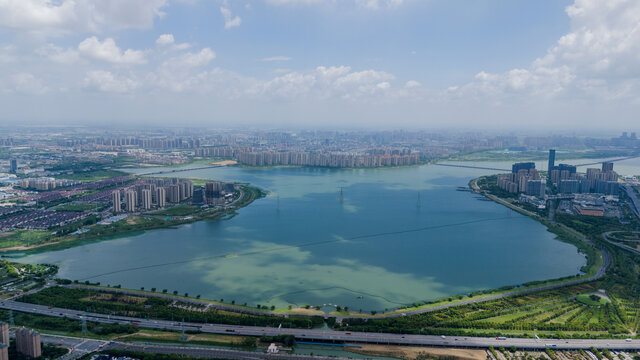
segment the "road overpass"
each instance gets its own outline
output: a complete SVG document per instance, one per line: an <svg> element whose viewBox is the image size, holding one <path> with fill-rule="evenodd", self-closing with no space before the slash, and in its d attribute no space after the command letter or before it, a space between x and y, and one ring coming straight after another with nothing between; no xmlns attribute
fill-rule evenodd
<svg viewBox="0 0 640 360"><path fill-rule="evenodd" d="M622 339L569 339L507 338L501 339L490 337L439 336L337 331L326 329L299 329L195 323L189 322L184 323L180 322L98 314L75 310L50 307L19 302L8 300L0 301L0 308L16 311L55 317L64 317L75 320L85 319L92 322L119 324L124 325L131 324L144 328L179 331L184 330L199 331L205 333L251 336L274 336L287 334L292 335L298 340L308 341L362 343L397 345L410 345L467 348L509 347L513 346L525 350L542 350L548 348L560 350L588 349L592 347L627 351L640 350L640 340Z"/></svg>

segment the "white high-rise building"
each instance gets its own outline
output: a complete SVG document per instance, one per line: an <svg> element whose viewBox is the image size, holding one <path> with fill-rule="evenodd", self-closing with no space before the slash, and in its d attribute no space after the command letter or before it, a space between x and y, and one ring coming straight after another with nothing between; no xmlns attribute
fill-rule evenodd
<svg viewBox="0 0 640 360"><path fill-rule="evenodd" d="M133 190L128 190L125 195L126 211L129 212L135 212L136 206L136 192Z"/></svg>
<svg viewBox="0 0 640 360"><path fill-rule="evenodd" d="M112 192L113 211L114 213L118 213L122 211L121 208L121 197L119 189Z"/></svg>
<svg viewBox="0 0 640 360"><path fill-rule="evenodd" d="M156 196L157 206L161 208L165 207L166 205L166 192L165 188L161 187L158 187L156 190Z"/></svg>
<svg viewBox="0 0 640 360"><path fill-rule="evenodd" d="M142 209L147 210L151 209L152 201L152 197L151 190L149 189L144 189L141 191L142 203Z"/></svg>

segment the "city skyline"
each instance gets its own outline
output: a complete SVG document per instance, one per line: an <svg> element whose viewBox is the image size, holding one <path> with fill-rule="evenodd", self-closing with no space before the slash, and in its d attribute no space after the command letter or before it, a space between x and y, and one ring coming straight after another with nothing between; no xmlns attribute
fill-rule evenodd
<svg viewBox="0 0 640 360"><path fill-rule="evenodd" d="M0 124L151 125L298 127L372 127L505 129L549 127L561 131L577 128L589 132L606 127L615 131L627 129L636 119L639 92L633 65L640 39L634 30L639 20L638 4L631 1L608 3L584 0L522 4L400 1L305 1L285 0L247 1L155 1L97 2L91 7L87 1L6 1L0 7L0 61L5 69L0 76L3 111Z"/></svg>

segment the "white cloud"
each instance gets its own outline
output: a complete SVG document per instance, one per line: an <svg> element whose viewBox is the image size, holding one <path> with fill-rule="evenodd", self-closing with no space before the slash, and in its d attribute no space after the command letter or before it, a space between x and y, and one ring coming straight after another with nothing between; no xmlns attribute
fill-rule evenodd
<svg viewBox="0 0 640 360"><path fill-rule="evenodd" d="M470 96L475 97L490 96L501 102L510 97L519 97L524 100L531 96L550 98L559 96L575 98L594 98L599 101L609 99L640 99L640 69L637 65L640 60L640 2L631 0L614 0L610 1L588 0L576 0L574 4L565 9L571 20L571 31L559 39L556 44L547 51L546 55L533 61L529 67L521 69L513 69L499 74L478 73L472 82L451 91L458 96Z"/></svg>
<svg viewBox="0 0 640 360"><path fill-rule="evenodd" d="M15 52L16 49L14 45L3 45L5 46L0 46L0 63L10 63L16 61L16 57Z"/></svg>
<svg viewBox="0 0 640 360"><path fill-rule="evenodd" d="M172 50L183 50L188 48L192 45L188 43L184 43L176 44L175 41L174 36L171 34L163 34L158 37L156 41L156 45L162 47L169 48Z"/></svg>
<svg viewBox="0 0 640 360"><path fill-rule="evenodd" d="M30 73L16 73L11 78L16 92L33 95L39 95L44 94L48 89L42 84L40 80Z"/></svg>
<svg viewBox="0 0 640 360"><path fill-rule="evenodd" d="M356 0L356 3L361 6L374 10L377 10L383 7L389 8L393 8L402 5L403 0Z"/></svg>
<svg viewBox="0 0 640 360"><path fill-rule="evenodd" d="M96 36L85 39L78 46L78 50L80 54L86 57L115 64L140 64L147 63L143 51L128 49L123 52L120 49L112 38L108 38L101 42Z"/></svg>
<svg viewBox="0 0 640 360"><path fill-rule="evenodd" d="M64 64L73 64L79 60L79 54L77 50L71 49L64 49L53 44L47 44L35 50L35 53L57 63Z"/></svg>
<svg viewBox="0 0 640 360"><path fill-rule="evenodd" d="M106 92L123 93L128 92L140 86L138 82L126 76L117 76L108 71L100 70L95 71L91 71L87 73L84 79L83 84L85 88Z"/></svg>
<svg viewBox="0 0 640 360"><path fill-rule="evenodd" d="M156 44L160 46L165 46L172 45L175 43L174 36L171 34L161 34L156 41Z"/></svg>
<svg viewBox="0 0 640 360"><path fill-rule="evenodd" d="M253 96L273 97L291 100L302 98L324 99L337 98L348 100L367 100L382 95L401 96L400 92L396 92L391 83L396 78L391 74L375 70L353 71L347 66L336 66L328 67L320 66L312 71L306 72L290 72L266 81L257 82L252 88L248 89L247 93Z"/></svg>
<svg viewBox="0 0 640 360"><path fill-rule="evenodd" d="M233 17L230 9L226 7L222 6L221 5L220 10L220 11L224 18L225 22L225 29L229 29L240 25L242 21L242 19L238 16Z"/></svg>
<svg viewBox="0 0 640 360"><path fill-rule="evenodd" d="M373 10L396 8L404 3L404 0L352 0L351 2L360 7ZM331 4L340 3L340 1L334 0L265 0L268 4L280 6L287 5L304 5L327 4Z"/></svg>
<svg viewBox="0 0 640 360"><path fill-rule="evenodd" d="M293 60L293 58L286 56L276 56L272 57L267 57L262 59L262 61L269 62L274 62L289 61Z"/></svg>
<svg viewBox="0 0 640 360"><path fill-rule="evenodd" d="M405 88L407 88L408 89L421 87L421 84L417 81L414 80L410 80L405 83Z"/></svg>
<svg viewBox="0 0 640 360"><path fill-rule="evenodd" d="M215 52L214 52L209 48L204 48L199 52L195 53L189 52L169 59L162 64L160 67L169 71L181 71L204 66L209 64L216 56Z"/></svg>
<svg viewBox="0 0 640 360"><path fill-rule="evenodd" d="M76 31L100 31L104 29L149 28L153 25L154 19L165 15L161 10L167 5L167 0L1 0L0 5L0 27L8 28L13 30L34 33L44 36L53 36Z"/></svg>

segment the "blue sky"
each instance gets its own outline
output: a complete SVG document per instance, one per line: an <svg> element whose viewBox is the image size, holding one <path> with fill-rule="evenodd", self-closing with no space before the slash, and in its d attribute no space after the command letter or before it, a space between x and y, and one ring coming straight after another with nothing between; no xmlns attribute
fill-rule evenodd
<svg viewBox="0 0 640 360"><path fill-rule="evenodd" d="M535 128L547 131L602 127L604 118L610 131L633 126L640 99L638 67L640 8L637 1L559 0L530 1L484 0L174 0L6 0L0 2L0 109L0 123L25 120L47 124L173 124L304 127Z"/></svg>

